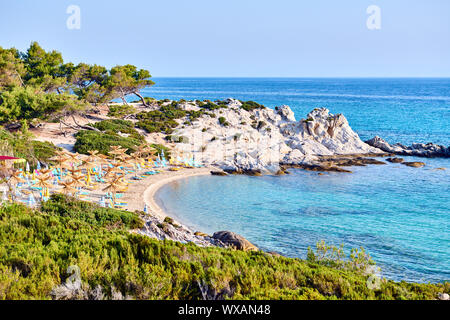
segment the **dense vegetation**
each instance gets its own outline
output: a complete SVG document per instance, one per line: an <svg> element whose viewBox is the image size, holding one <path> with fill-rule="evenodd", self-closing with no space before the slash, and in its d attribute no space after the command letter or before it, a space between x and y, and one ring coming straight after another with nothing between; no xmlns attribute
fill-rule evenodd
<svg viewBox="0 0 450 320"><path fill-rule="evenodd" d="M75 151L80 153L87 154L91 150L96 150L105 155L109 152L112 145L119 145L130 150L129 152L134 151L138 145L142 144L145 138L135 130L133 122L124 120L114 119L112 120L105 120L92 125L96 128L100 130L100 132L87 130L78 131L75 136L76 138L76 142L74 146Z"/></svg>
<svg viewBox="0 0 450 320"><path fill-rule="evenodd" d="M26 52L20 52L15 49L4 49L0 47L0 123L4 123L24 119L29 120L37 118L46 120L55 118L59 118L76 113L81 112L93 104L105 103L120 97L125 104L125 97L131 94L139 96L145 104L145 100L139 94L140 89L153 85L149 71L137 68L132 65L117 66L109 70L102 66L80 63L76 66L72 63L65 63L60 52L54 51L46 51L34 41Z"/></svg>
<svg viewBox="0 0 450 320"><path fill-rule="evenodd" d="M105 155L107 155L111 146L121 146L124 148L129 149L128 153L135 151L137 146L138 146L145 142L145 138L134 128L134 123L130 121L117 119L99 121L92 126L100 130L100 132L87 130L81 130L75 135L76 139L76 142L74 146L75 151L84 154L89 154L89 150L96 150ZM150 144L158 153L164 151L166 155L170 154L169 150L167 147L157 144Z"/></svg>
<svg viewBox="0 0 450 320"><path fill-rule="evenodd" d="M342 264L334 267L322 264L319 255L309 261L287 258L262 252L245 252L219 248L201 248L191 244L183 244L170 241L159 241L131 233L127 229L141 226L142 222L136 214L104 208L60 196L52 196L51 200L44 204L41 210L33 210L17 204L0 207L0 299L49 299L56 287L68 279L67 268L74 265L79 267L83 287L71 298L99 298L124 297L140 299L202 299L201 289L208 298L257 299L435 299L439 292L449 292L450 284L414 284L382 280L378 290L369 290L366 283L368 277L359 272L357 268L346 268Z"/></svg>
<svg viewBox="0 0 450 320"><path fill-rule="evenodd" d="M33 139L32 135L27 132L26 126L25 124L20 132L12 133L0 128L0 155L10 155L26 159L32 166L36 165L38 160L43 163L47 163L49 158L54 156L56 150L60 149L51 143L38 141Z"/></svg>
<svg viewBox="0 0 450 320"><path fill-rule="evenodd" d="M170 135L179 124L176 120L184 119L184 124L188 125L204 115L215 117L215 115L212 111L228 107L228 106L226 101L220 101L212 102L209 100L190 102L184 100L172 101L166 100L148 100L159 105L159 110L155 110L147 112L139 112L136 116L139 121L136 124L136 126L150 133L159 132L165 133ZM264 108L264 106L252 101L242 102L242 108L249 112L259 108ZM191 103L201 109L195 111L193 110L187 111L180 106L185 103ZM224 117L219 117L218 120L221 125L228 126L229 124ZM115 110L114 114L123 114Z"/></svg>
<svg viewBox="0 0 450 320"><path fill-rule="evenodd" d="M258 109L264 108L264 106L256 102L252 101L241 101L242 105L241 108L245 110L250 112L251 111Z"/></svg>
<svg viewBox="0 0 450 320"><path fill-rule="evenodd" d="M108 116L110 117L117 118L122 118L128 115L134 114L137 112L135 108L134 107L130 105L125 104L123 105L110 105L109 108Z"/></svg>

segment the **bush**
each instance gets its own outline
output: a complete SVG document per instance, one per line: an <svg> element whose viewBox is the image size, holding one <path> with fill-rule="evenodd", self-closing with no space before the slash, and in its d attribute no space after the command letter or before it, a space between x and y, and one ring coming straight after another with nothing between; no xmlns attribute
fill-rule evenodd
<svg viewBox="0 0 450 320"><path fill-rule="evenodd" d="M218 118L220 125L227 127L225 126L229 126L229 123L227 122L225 117L220 117Z"/></svg>
<svg viewBox="0 0 450 320"><path fill-rule="evenodd" d="M128 134L132 138L140 141L144 141L145 139L138 131L134 129L134 123L130 121L124 120L114 119L112 120L106 120L99 122L95 123L93 126L98 129L106 133L114 135L119 133Z"/></svg>
<svg viewBox="0 0 450 320"><path fill-rule="evenodd" d="M172 299L195 300L202 298L201 290L208 292L211 297L239 299L436 299L438 292L449 292L450 284L419 284L382 280L379 290L371 290L366 286L367 276L351 270L337 269L317 263L277 256L262 252L246 252L214 247L199 247L193 244L185 244L169 241L160 241L126 231L127 226L136 227L141 225L136 215L118 210L100 208L95 205L60 196L55 196L38 211L17 204L0 207L0 299L50 299L52 290L67 278L66 271L69 265L79 266L84 299L89 298L96 287L100 287L107 298L111 298L114 290L119 295L137 299Z"/></svg>
<svg viewBox="0 0 450 320"><path fill-rule="evenodd" d="M99 132L87 130L82 130L75 134L76 142L74 146L75 151L80 153L87 154L91 150L97 150L102 154L107 155L112 145L118 145L124 148L129 149L128 153L134 152L138 146L145 142L145 138L135 130L133 122L124 120L113 119L111 120L106 120L96 123L92 126L102 131L103 132ZM119 132L123 134L128 134L128 137L120 136Z"/></svg>
<svg viewBox="0 0 450 320"><path fill-rule="evenodd" d="M92 203L76 200L76 199L59 194L53 194L48 201L42 203L41 210L44 213L65 217L89 223L91 225L103 227L114 228L131 229L142 228L144 224L142 220L134 213L101 207Z"/></svg>
<svg viewBox="0 0 450 320"><path fill-rule="evenodd" d="M34 152L34 158L35 158L41 162L46 163L48 163L49 159L55 156L57 150L61 150L62 148L57 147L52 143L47 141L41 142L43 141L34 140L31 142Z"/></svg>
<svg viewBox="0 0 450 320"><path fill-rule="evenodd" d="M163 151L166 158L170 157L171 153L169 148L164 146L165 145L157 144L151 144L151 147L155 149L157 153L161 155Z"/></svg>
<svg viewBox="0 0 450 320"><path fill-rule="evenodd" d="M128 115L135 114L137 111L133 106L129 105L111 105L109 108L108 117L122 118Z"/></svg>
<svg viewBox="0 0 450 320"><path fill-rule="evenodd" d="M171 107L162 106L160 110L139 113L136 117L140 120L135 125L140 128L145 130L150 133L157 132L163 132L169 134L173 132L173 128L178 127L178 122L174 120L185 116L186 114L183 110L179 110Z"/></svg>
<svg viewBox="0 0 450 320"><path fill-rule="evenodd" d="M241 108L249 112L250 112L256 109L260 109L264 108L264 105L262 105L256 102L252 101L247 101L245 102L241 101L242 105Z"/></svg>
<svg viewBox="0 0 450 320"><path fill-rule="evenodd" d="M257 130L259 130L267 125L266 122L262 121L259 121L257 126Z"/></svg>
<svg viewBox="0 0 450 320"><path fill-rule="evenodd" d="M30 164L32 166L36 165L38 161L45 163L47 163L49 158L54 156L56 151L62 149L57 147L50 142L44 142L33 140L30 134L18 132L16 133L11 133L0 128L0 145L1 149L9 149L7 150L2 150L3 153L13 155L17 157L26 159Z"/></svg>
<svg viewBox="0 0 450 320"><path fill-rule="evenodd" d="M120 146L124 148L129 149L128 153L134 152L139 145L142 144L142 141L129 137L122 137L116 134L111 134L85 130L81 130L75 135L76 139L76 142L74 146L75 151L84 154L88 154L88 151L93 150L98 150L102 154L107 155L110 150L110 146Z"/></svg>
<svg viewBox="0 0 450 320"><path fill-rule="evenodd" d="M35 88L29 87L15 87L9 91L2 92L0 95L0 123L10 122L24 119L29 120L37 118L46 120L51 118L54 114L59 112L64 109L83 109L85 104L77 99L76 96L68 94L45 93Z"/></svg>

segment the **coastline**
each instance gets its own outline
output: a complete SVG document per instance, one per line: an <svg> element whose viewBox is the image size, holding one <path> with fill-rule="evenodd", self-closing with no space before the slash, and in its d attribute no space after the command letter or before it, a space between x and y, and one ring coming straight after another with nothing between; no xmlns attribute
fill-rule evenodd
<svg viewBox="0 0 450 320"><path fill-rule="evenodd" d="M157 203L155 196L156 192L162 187L170 182L195 176L209 175L214 168L212 167L204 167L206 168L183 169L179 171L170 171L166 170L156 175L147 178L141 182L130 185L129 189L124 198L124 200L128 202L128 207L129 211L143 211L144 205L146 205L149 213L150 214L162 221L168 216L175 220L175 218L167 214Z"/></svg>

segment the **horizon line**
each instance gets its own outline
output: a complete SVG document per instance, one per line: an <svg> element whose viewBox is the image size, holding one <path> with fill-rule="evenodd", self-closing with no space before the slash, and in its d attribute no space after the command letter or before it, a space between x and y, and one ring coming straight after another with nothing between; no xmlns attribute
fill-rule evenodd
<svg viewBox="0 0 450 320"><path fill-rule="evenodd" d="M450 79L450 76L166 76L152 76L152 78L213 78L231 78L254 79L266 79L270 78L274 79Z"/></svg>

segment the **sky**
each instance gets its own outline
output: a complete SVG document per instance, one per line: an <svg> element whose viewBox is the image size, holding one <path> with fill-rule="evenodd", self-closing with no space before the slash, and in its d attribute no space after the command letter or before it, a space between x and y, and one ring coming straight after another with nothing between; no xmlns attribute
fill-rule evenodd
<svg viewBox="0 0 450 320"><path fill-rule="evenodd" d="M14 47L24 51L32 41L38 41L46 50L53 49L63 52L64 61L95 63L109 67L129 63L149 70L154 77L450 77L450 0L316 0L312 1L286 0L189 0L130 0L124 1L88 0L16 0L12 1L0 0L0 46L5 48ZM380 10L380 29L369 30L366 23L369 17L366 9L375 4ZM80 29L69 29L66 22L71 15L66 12L70 4L80 7Z"/></svg>

